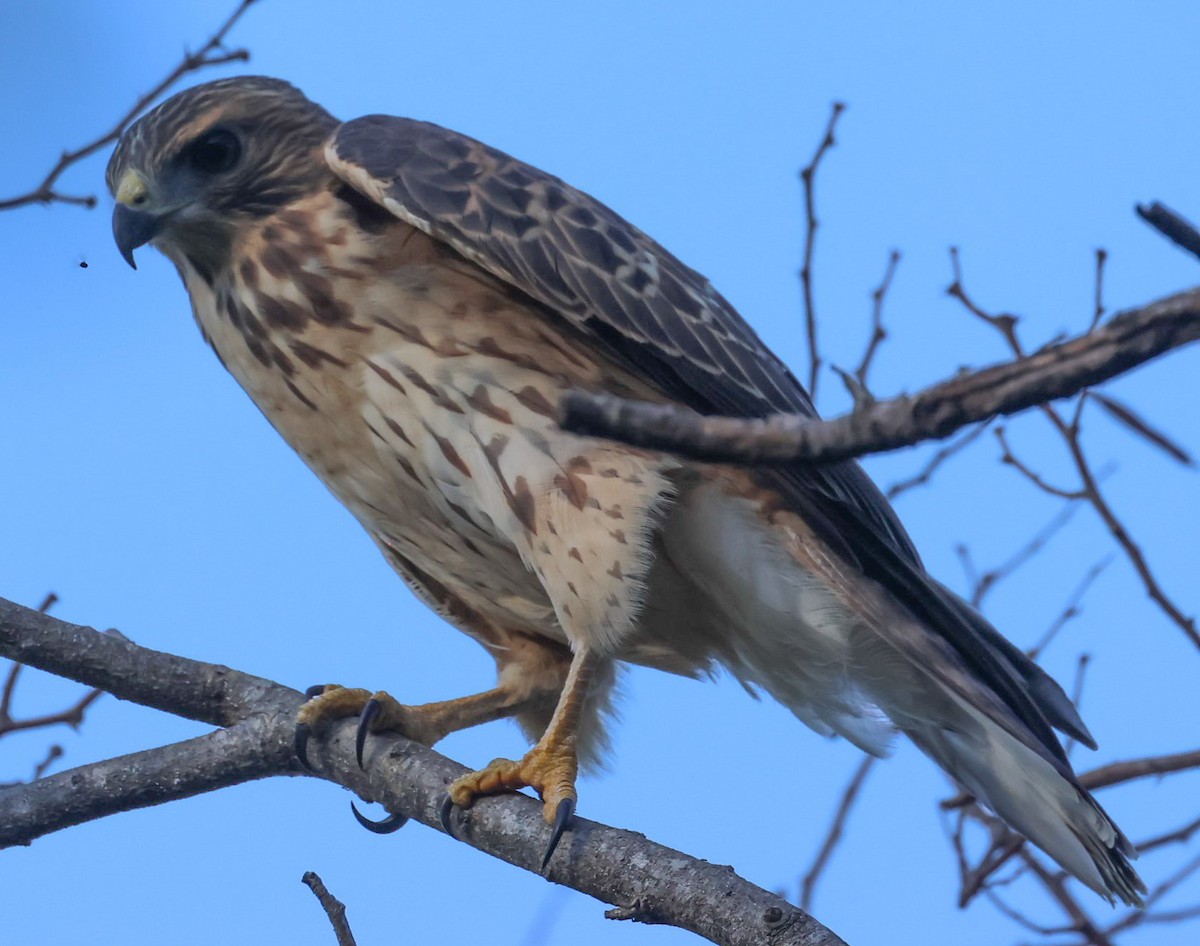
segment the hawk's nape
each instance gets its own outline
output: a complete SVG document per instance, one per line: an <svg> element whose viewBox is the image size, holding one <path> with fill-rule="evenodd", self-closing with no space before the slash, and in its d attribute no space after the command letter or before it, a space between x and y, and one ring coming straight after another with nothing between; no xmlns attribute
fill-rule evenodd
<svg viewBox="0 0 1200 946"><path fill-rule="evenodd" d="M499 760L451 786L450 801L465 807L479 794L532 785L541 793L552 832L547 859L574 809L577 766L598 757L615 664L623 660L697 677L722 664L750 687L765 689L818 732L839 734L880 755L897 726L954 779L1102 896L1134 904L1144 887L1129 863L1134 849L1074 775L1053 728L1094 746L1074 707L1058 685L970 607L928 575L889 504L855 463L756 471L696 462L562 432L554 423L556 402L570 389L601 391L736 416L816 412L802 386L708 282L604 205L559 180L465 136L414 120L377 115L341 123L284 81L243 76L179 93L140 120L124 135L108 167L117 243L126 257L149 241L176 263L207 341L265 415L364 526L393 567L425 602L488 649L498 665L495 688L438 703L406 707L385 694L331 687L306 706L297 731L303 736L329 718L362 716L361 731L395 730L431 744L455 729L513 715L537 743L520 761Z"/></svg>

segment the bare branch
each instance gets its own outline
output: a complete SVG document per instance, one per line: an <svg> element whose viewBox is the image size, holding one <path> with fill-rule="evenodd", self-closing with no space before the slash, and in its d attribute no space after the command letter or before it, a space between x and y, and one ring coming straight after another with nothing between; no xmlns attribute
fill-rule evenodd
<svg viewBox="0 0 1200 946"><path fill-rule="evenodd" d="M1178 462L1186 466L1194 466L1194 461L1188 453L1165 434L1154 427L1131 408L1114 398L1099 392L1092 391L1087 393L1091 400L1098 404L1111 416L1128 429L1166 453Z"/></svg>
<svg viewBox="0 0 1200 946"><path fill-rule="evenodd" d="M338 946L356 946L356 941L347 922L345 904L332 895L320 877L314 871L307 871L302 877L302 882L310 888L324 910L334 929Z"/></svg>
<svg viewBox="0 0 1200 946"><path fill-rule="evenodd" d="M901 257L898 251L892 250L889 255L888 263L882 281L871 294L872 302L872 329L869 341L861 361L855 372L855 376L862 388L869 389L867 377L878 349L888 335L882 321L883 306Z"/></svg>
<svg viewBox="0 0 1200 946"><path fill-rule="evenodd" d="M1156 848L1177 843L1186 843L1200 828L1200 818L1198 818L1179 828L1140 842L1135 845L1139 852L1143 854Z"/></svg>
<svg viewBox="0 0 1200 946"><path fill-rule="evenodd" d="M1138 205L1135 210L1139 216L1165 236L1186 251L1200 258L1200 230L1180 215L1158 201L1148 205Z"/></svg>
<svg viewBox="0 0 1200 946"><path fill-rule="evenodd" d="M1067 888L1063 874L1049 870L1026 846L1020 851L1019 856L1037 877L1045 889L1055 900L1072 921L1072 929L1085 937L1085 941L1092 946L1113 946L1112 941L1083 908Z"/></svg>
<svg viewBox="0 0 1200 946"><path fill-rule="evenodd" d="M1066 624L1081 614L1081 602L1086 593L1112 561L1112 556L1108 556L1092 566L1072 593L1063 609L1038 642L1027 652L1029 657L1036 661L1040 655L1049 645Z"/></svg>
<svg viewBox="0 0 1200 946"><path fill-rule="evenodd" d="M897 497L910 490L928 484L936 472L948 461L976 440L983 432L989 428L990 422L986 422L970 429L960 437L943 447L939 448L920 470L911 477L893 483L885 492L888 499L894 501Z"/></svg>
<svg viewBox="0 0 1200 946"><path fill-rule="evenodd" d="M1094 330L1099 324L1106 311L1103 300L1103 279L1108 255L1106 249L1099 248L1095 251L1096 269L1093 310L1091 322L1088 330Z"/></svg>
<svg viewBox="0 0 1200 946"><path fill-rule="evenodd" d="M975 303L966 291L962 276L961 263L957 246L949 249L954 280L946 290L946 294L960 301L965 308L980 320L994 328L1005 337L1014 353L1019 358L1025 355L1017 335L1016 328L1019 320L1015 315L1009 313L991 314Z"/></svg>
<svg viewBox="0 0 1200 946"><path fill-rule="evenodd" d="M1184 614L1160 586L1142 552L1101 492L1097 478L1085 455L1080 435L1082 412L1089 398L1089 384L1084 384L1079 389L1082 393L1075 406L1072 419L1068 422L1050 402L1051 398L1044 399L1038 406L1063 440L1079 475L1083 497L1100 517L1137 573L1148 593L1167 617L1181 630L1196 647L1200 648L1200 635L1194 618ZM949 291L974 315L995 328L1003 335L1020 363L1038 358L1022 359L1023 350L1016 331L1017 319L1010 315L991 315L970 300L961 284L961 272L957 253L952 251L954 283ZM1191 298L1191 302L1183 304L1194 311L1200 292L1193 290L1162 301L1169 303ZM1115 317L1107 326L1087 333L1083 339L1100 335L1131 313L1124 313ZM1195 325L1184 333L1196 331ZM1141 311L1153 309L1157 303ZM1057 345L1043 351L1057 349Z"/></svg>
<svg viewBox="0 0 1200 946"><path fill-rule="evenodd" d="M834 131L837 122L845 107L844 103L834 101L832 105L830 117L821 141L811 161L800 173L804 189L806 228L802 268L800 272L803 296L806 332L809 350L810 366L808 389L811 397L815 400L821 362L817 339L817 326L812 287L812 265L816 234L819 224L815 211L815 194L814 181L817 170L824 155L835 143Z"/></svg>
<svg viewBox="0 0 1200 946"><path fill-rule="evenodd" d="M1040 936L1051 936L1063 931L1039 925L1004 901L993 885L982 890L992 904L1004 915L1028 931Z"/></svg>
<svg viewBox="0 0 1200 946"><path fill-rule="evenodd" d="M42 778L45 773L53 763L63 756L64 751L60 745L54 744L49 747L46 754L40 762L35 766L33 774L33 781ZM21 780L7 782L0 782L0 789L9 788L17 785L26 784Z"/></svg>
<svg viewBox="0 0 1200 946"><path fill-rule="evenodd" d="M224 46L225 37L255 0L241 0L236 9L197 52L185 54L184 58L168 75L145 94L125 113L111 129L78 149L63 152L41 183L26 193L0 201L0 212L31 204L61 203L93 208L97 205L97 197L93 195L78 196L61 193L57 189L57 181L68 168L116 141L135 118L148 106L188 74L211 67L231 62L249 60L249 53L245 49L227 50Z"/></svg>
<svg viewBox="0 0 1200 946"><path fill-rule="evenodd" d="M1075 501L1087 498L1083 490L1070 490L1050 484L1042 476L1016 457L1009 444L1004 427L997 427L994 432L1002 450L1000 462L1011 466L1040 490L1058 498L1070 501Z"/></svg>
<svg viewBox="0 0 1200 946"><path fill-rule="evenodd" d="M48 727L54 725L65 724L77 729L82 721L87 708L103 694L102 690L92 689L64 711L18 720L0 716L0 736L16 731ZM14 665L14 670L19 665Z"/></svg>
<svg viewBox="0 0 1200 946"><path fill-rule="evenodd" d="M1079 777L1081 784L1092 790L1151 776L1159 776L1174 772L1200 768L1200 749L1185 752L1113 763L1082 773Z"/></svg>
<svg viewBox="0 0 1200 946"><path fill-rule="evenodd" d="M299 694L289 688L218 665L195 661L141 647L116 634L100 633L91 628L74 625L0 598L0 654L32 667L110 692L118 697L193 720L219 726L231 726L267 709L290 712Z"/></svg>
<svg viewBox="0 0 1200 946"><path fill-rule="evenodd" d="M18 662L13 662L6 677L2 692L0 696L0 724L11 719L12 703L16 685L21 673L22 665ZM41 613L45 614L59 599L57 593L49 592L37 609Z"/></svg>
<svg viewBox="0 0 1200 946"><path fill-rule="evenodd" d="M1160 912L1154 911L1154 907L1180 884L1200 869L1200 856L1197 856L1152 889L1146 896L1144 909L1128 911L1121 919L1109 926L1106 932L1110 935L1153 923L1176 923L1196 915L1200 908L1192 907L1180 911Z"/></svg>
<svg viewBox="0 0 1200 946"><path fill-rule="evenodd" d="M986 596L999 582L1012 575L1042 550L1051 539L1065 528L1077 510L1077 503L1066 503L1053 518L1007 559L1000 564L973 578L969 600L974 608L980 608ZM972 578L973 566L967 577ZM969 555L964 560L969 564Z"/></svg>
<svg viewBox="0 0 1200 946"><path fill-rule="evenodd" d="M1033 354L943 381L913 396L898 397L828 421L793 415L775 415L760 419L705 417L687 410L577 391L568 393L560 406L560 424L572 432L615 439L638 446L675 452L697 459L741 463L833 462L946 437L965 426L1003 414L1011 414L1070 395L1121 374L1164 353L1200 338L1200 290L1191 290L1118 314L1097 330L1041 349Z"/></svg>
<svg viewBox="0 0 1200 946"><path fill-rule="evenodd" d="M1185 615L1160 586L1139 546L1135 543L1125 526L1104 497L1084 453L1078 434L1078 428L1067 427L1050 407L1044 409L1063 435L1087 496L1087 500L1105 524L1139 576L1149 595L1166 615L1179 627L1194 645L1200 648L1200 632L1193 617Z"/></svg>
<svg viewBox="0 0 1200 946"><path fill-rule="evenodd" d="M64 754L62 747L56 744L50 747L42 761L37 764L34 771L34 780L39 779L43 777L50 765Z"/></svg>
<svg viewBox="0 0 1200 946"><path fill-rule="evenodd" d="M992 880L995 873L1021 851L1026 843L1024 838L1012 832L1005 832L1001 839L993 843L978 866L963 873L959 898L959 907L965 907L979 892L989 890L997 885ZM973 815L980 811L976 806L969 811ZM965 864L965 855L960 855L960 864Z"/></svg>
<svg viewBox="0 0 1200 946"><path fill-rule="evenodd" d="M1077 657L1076 672L1071 693L1071 701L1078 709L1082 709L1083 692L1087 671L1091 661L1091 654L1084 652ZM1072 753L1078 741L1072 736L1065 740L1064 750L1069 757Z"/></svg>
<svg viewBox="0 0 1200 946"><path fill-rule="evenodd" d="M259 715L191 740L78 767L0 792L0 849L29 844L41 836L114 814L168 802L274 775L289 774L293 761L291 730L284 715ZM301 694L294 694L294 706L299 709Z"/></svg>
<svg viewBox="0 0 1200 946"><path fill-rule="evenodd" d="M44 834L94 818L271 775L301 775L293 750L295 715L303 700L302 693L228 668L149 650L88 628L71 625L0 599L0 655L109 690L115 695L190 718L229 727L189 741L83 767L0 792L0 847L27 843ZM728 946L748 946L766 941L783 946L837 946L843 941L799 908L737 876L730 868L713 865L657 844L636 834L577 818L547 869L549 879L610 903L645 920L668 923ZM440 804L447 785L467 771L464 767L427 748L397 736L377 736L363 771L355 757L353 719L314 735L308 750L318 775L440 831ZM493 856L537 873L550 829L536 800L517 794L481 799L460 819L456 833L461 840Z"/></svg>
<svg viewBox="0 0 1200 946"><path fill-rule="evenodd" d="M22 719L14 719L12 708L17 684L22 675L23 665L13 660L6 676L0 696L0 737L16 731L36 729L65 724L77 729L82 723L87 710L104 692L98 689L91 689L63 711ZM62 747L56 744L50 746L42 761L34 768L33 779L40 779L48 768L64 754ZM56 593L49 592L37 609L39 613L46 614L59 599ZM0 783L0 788L22 783Z"/></svg>
<svg viewBox="0 0 1200 946"><path fill-rule="evenodd" d="M873 765L878 759L873 756L866 756L861 762L845 790L825 839L812 865L803 878L801 889L800 906L806 910L810 909L816 885L842 836L850 812Z"/></svg>

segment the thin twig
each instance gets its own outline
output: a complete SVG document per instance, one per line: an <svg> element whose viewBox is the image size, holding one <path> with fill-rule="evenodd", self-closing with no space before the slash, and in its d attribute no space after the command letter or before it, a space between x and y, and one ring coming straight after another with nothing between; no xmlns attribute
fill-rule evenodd
<svg viewBox="0 0 1200 946"><path fill-rule="evenodd" d="M1068 441L1069 448L1087 492L1089 501L1108 528L1141 579L1148 593L1161 609L1185 634L1196 646L1200 648L1200 633L1197 629L1195 618L1184 614L1165 593L1152 572L1143 553L1101 493L1083 452L1082 446L1077 437Z"/></svg>
<svg viewBox="0 0 1200 946"><path fill-rule="evenodd" d="M928 484L942 465L959 453L976 440L991 425L989 421L971 428L963 435L937 450L921 469L911 477L898 481L889 486L885 492L888 499L892 501L907 491Z"/></svg>
<svg viewBox="0 0 1200 946"><path fill-rule="evenodd" d="M965 907L980 892L989 890L995 885L991 881L992 876L1022 850L1026 842L1024 838L1010 831L1005 831L999 840L995 840L977 867L967 873L963 879L959 896L959 908ZM965 815L978 813L978 807L972 807Z"/></svg>
<svg viewBox="0 0 1200 946"><path fill-rule="evenodd" d="M1073 930L1081 934L1091 946L1113 946L1112 940L1106 935L1068 890L1063 876L1046 868L1037 857L1032 854L1026 845L1019 855L1071 920Z"/></svg>
<svg viewBox="0 0 1200 946"><path fill-rule="evenodd" d="M1077 659L1075 678L1072 686L1071 701L1077 709L1082 709L1083 690L1087 672L1091 659L1091 655L1085 652L1079 655ZM1075 737L1067 737L1064 746L1064 752L1070 757L1076 745Z"/></svg>
<svg viewBox="0 0 1200 946"><path fill-rule="evenodd" d="M986 595L1001 581L1009 577L1039 553L1053 537L1063 530L1078 509L1078 503L1070 502L1064 505L1045 526L1038 530L1026 543L999 565L980 574L976 572L965 547L961 547L960 557L964 562L964 566L969 568L968 577L971 582L971 591L968 599L975 608L980 608Z"/></svg>
<svg viewBox="0 0 1200 946"><path fill-rule="evenodd" d="M0 726L11 720L12 703L16 685L23 666L17 662L13 662L10 667L0 697ZM48 613L50 609L59 599L57 593L49 592L38 607L39 613Z"/></svg>
<svg viewBox="0 0 1200 946"><path fill-rule="evenodd" d="M959 300L964 307L979 319L999 331L1005 338L1015 355L1019 358L1025 354L1016 332L1018 317L1009 313L991 314L974 302L967 292L963 280L958 247L951 247L949 251L950 255L953 277L951 285L947 287L946 294Z"/></svg>
<svg viewBox="0 0 1200 946"><path fill-rule="evenodd" d="M1046 481L1043 477L1022 461L1012 451L1006 435L1006 427L996 427L994 433L1002 449L1002 454L1000 460L1001 464L1010 465L1040 490L1056 497L1073 502L1087 498L1084 490L1071 490L1055 486Z"/></svg>
<svg viewBox="0 0 1200 946"><path fill-rule="evenodd" d="M1111 554L1093 565L1075 588L1064 607L1041 638L1027 653L1030 658L1036 661L1067 623L1079 616L1081 612L1081 602L1086 593L1113 560Z"/></svg>
<svg viewBox="0 0 1200 946"><path fill-rule="evenodd" d="M1156 777L1175 772L1200 768L1200 749L1190 751L1113 763L1082 773L1079 777L1080 783L1090 790L1098 789L1147 777Z"/></svg>
<svg viewBox="0 0 1200 946"><path fill-rule="evenodd" d="M1130 930L1151 923L1164 923L1179 922L1194 915L1197 909L1194 907L1168 913L1155 913L1152 908L1185 880L1200 870L1200 856L1197 856L1156 886L1147 894L1144 909L1130 911L1122 918L1108 927L1106 931L1109 935Z"/></svg>
<svg viewBox="0 0 1200 946"><path fill-rule="evenodd" d="M52 744L41 761L35 765L31 781L35 781L41 778L53 763L64 755L64 751L60 745ZM20 780L9 782L0 782L0 789L15 787L26 783Z"/></svg>
<svg viewBox="0 0 1200 946"><path fill-rule="evenodd" d="M873 765L877 760L875 756L865 756L845 789L824 841L814 861L802 880L800 902L801 907L806 910L810 909L815 891L815 887L841 838L848 816Z"/></svg>
<svg viewBox="0 0 1200 946"><path fill-rule="evenodd" d="M356 941L351 931L346 915L346 905L332 895L320 877L314 871L306 871L302 877L302 882L310 888L318 900L334 929L338 946L356 946Z"/></svg>
<svg viewBox="0 0 1200 946"><path fill-rule="evenodd" d="M1092 319L1088 330L1094 330L1099 324L1105 312L1105 308L1103 300L1103 283L1105 268L1108 256L1107 251L1101 247L1095 251L1096 265L1096 272L1094 286L1094 294Z"/></svg>
<svg viewBox="0 0 1200 946"><path fill-rule="evenodd" d="M1148 205L1138 205L1135 210L1140 217L1181 248L1195 256L1200 257L1200 230L1180 215L1158 201Z"/></svg>
<svg viewBox="0 0 1200 946"><path fill-rule="evenodd" d="M981 890L995 908L1008 918L1033 934L1041 936L1054 936L1058 931L1052 928L1039 925L1009 904L1000 896L999 892L990 887L986 887Z"/></svg>
<svg viewBox="0 0 1200 946"><path fill-rule="evenodd" d="M65 194L57 190L57 181L68 168L117 140L133 120L147 107L186 75L207 68L232 62L241 62L250 59L246 49L226 50L223 43L227 34L255 0L241 0L237 8L197 52L185 54L182 62L131 107L110 130L76 150L63 152L41 183L26 193L0 201L0 212L35 203L61 203L93 208L97 205L97 197L93 195L82 196Z"/></svg>
<svg viewBox="0 0 1200 946"><path fill-rule="evenodd" d="M1087 399L1082 396L1077 403L1072 419L1068 422L1047 397L1038 406L1061 437L1076 469L1081 485L1080 492L1104 523L1140 578L1149 596L1196 647L1200 648L1200 632L1193 617L1187 615L1169 598L1156 579L1143 553L1105 498L1084 452L1081 437L1081 416ZM960 300L969 312L1001 333L1020 362L1023 350L1017 335L1017 318L1009 314L992 315L971 300L963 287L960 263L957 252L952 250L951 256L954 281L948 292ZM1088 331L1081 339L1094 338L1103 334L1123 317L1119 314L1104 327ZM1075 392L1086 392L1090 384L1078 386ZM1030 471L1016 467L1028 476ZM1045 489L1053 491L1044 484L1039 484Z"/></svg>
<svg viewBox="0 0 1200 946"><path fill-rule="evenodd" d="M1097 391L1087 391L1087 400L1096 403L1112 417L1128 429L1167 454L1184 466L1195 466L1194 461L1188 452L1164 433L1152 425L1126 404L1111 396ZM1078 427L1078 421L1074 421L1071 428Z"/></svg>
<svg viewBox="0 0 1200 946"><path fill-rule="evenodd" d="M0 697L0 737L12 732L42 728L65 723L76 730L83 721L86 710L103 694L104 690L94 689L87 692L72 705L62 711L19 720L13 718L12 707L16 686L24 667L21 663L14 661L9 668ZM52 746L44 760L36 767L34 778L40 778L47 768L64 753L60 746ZM47 614L59 598L55 592L49 592L37 609L39 614Z"/></svg>
<svg viewBox="0 0 1200 946"><path fill-rule="evenodd" d="M86 711L105 691L98 689L92 689L68 708L62 711L24 719L16 720L9 718L0 718L0 737L11 732L48 727L54 725L64 724L77 729L82 722Z"/></svg>
<svg viewBox="0 0 1200 946"><path fill-rule="evenodd" d="M902 254L893 249L890 253L885 273L880 283L871 293L872 309L871 334L862 358L855 372L855 377L862 390L869 390L868 375L878 348L887 337L887 332L882 320L883 307Z"/></svg>
<svg viewBox="0 0 1200 946"><path fill-rule="evenodd" d="M1200 817L1179 828L1139 842L1135 846L1141 854L1160 847L1177 843L1186 843L1200 828Z"/></svg>
<svg viewBox="0 0 1200 946"><path fill-rule="evenodd" d="M815 211L815 197L814 178L819 165L826 152L835 144L834 130L838 120L845 107L844 103L835 101L822 139L810 163L799 172L803 184L806 221L806 228L802 268L800 272L804 306L806 332L809 350L810 366L808 389L810 396L815 401L820 366L822 362L819 352L817 337L817 322L813 298L812 279L812 265L816 234L819 224Z"/></svg>

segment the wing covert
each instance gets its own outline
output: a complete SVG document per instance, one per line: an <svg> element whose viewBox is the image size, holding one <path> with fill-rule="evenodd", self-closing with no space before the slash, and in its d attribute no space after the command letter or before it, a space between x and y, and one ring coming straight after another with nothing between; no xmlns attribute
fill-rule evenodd
<svg viewBox="0 0 1200 946"><path fill-rule="evenodd" d="M702 413L755 417L784 412L818 416L806 390L708 281L599 201L558 179L475 140L433 124L377 114L348 122L338 128L325 153L334 171L349 184L406 221L450 245L462 255L594 335L656 380L668 395ZM846 463L805 471L802 486L845 506L906 558L918 561L916 550L888 504L856 464Z"/></svg>
<svg viewBox="0 0 1200 946"><path fill-rule="evenodd" d="M666 395L704 414L757 417L779 412L818 416L806 390L725 299L701 276L603 204L559 179L473 139L427 122L375 114L341 124L325 150L333 171L355 189L595 337L656 382ZM997 693L1048 757L1065 766L1065 756L1049 724L1081 737L1086 731L1054 682L1012 646L998 647L999 634L924 571L914 546L887 501L855 462L782 469L769 474L831 547L883 585L952 645L968 667Z"/></svg>

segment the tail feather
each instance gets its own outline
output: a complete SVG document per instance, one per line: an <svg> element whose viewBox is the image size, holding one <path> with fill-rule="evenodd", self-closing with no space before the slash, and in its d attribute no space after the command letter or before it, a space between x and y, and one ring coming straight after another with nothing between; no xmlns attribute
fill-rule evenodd
<svg viewBox="0 0 1200 946"><path fill-rule="evenodd" d="M957 701L962 716L951 729L945 719L934 725L907 722L901 725L916 745L947 771L973 796L1049 854L1058 864L1111 903L1117 898L1129 906L1141 906L1146 887L1129 862L1137 857L1137 851L1090 793L1069 773L1064 772L974 708Z"/></svg>
<svg viewBox="0 0 1200 946"><path fill-rule="evenodd" d="M684 490L661 535L665 557L716 617L724 635L714 653L747 687L764 689L817 732L840 734L871 753L886 755L894 725L976 798L1103 897L1138 906L1146 889L1129 862L1137 853L1100 806L1076 779L1052 727L1094 746L1089 732L1062 688L966 604L881 540L856 547L864 573L819 544L802 518L764 506L755 488L730 475ZM702 615L683 623L690 630L705 623Z"/></svg>

